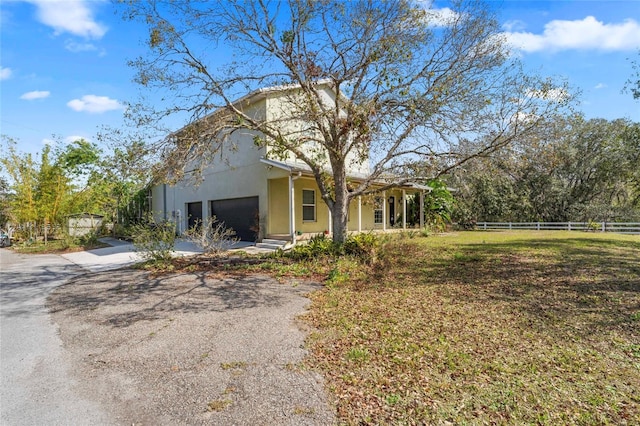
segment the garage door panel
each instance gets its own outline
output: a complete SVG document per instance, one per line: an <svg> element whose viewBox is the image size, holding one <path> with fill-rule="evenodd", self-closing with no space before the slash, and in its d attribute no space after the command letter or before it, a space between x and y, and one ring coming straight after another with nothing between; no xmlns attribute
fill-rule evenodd
<svg viewBox="0 0 640 426"><path fill-rule="evenodd" d="M211 214L215 216L218 221L223 222L227 228L231 228L236 232L236 236L242 240L247 241L256 241L256 232L251 229L255 224L259 209L259 201L258 197L246 197L244 198L214 200L210 202Z"/></svg>

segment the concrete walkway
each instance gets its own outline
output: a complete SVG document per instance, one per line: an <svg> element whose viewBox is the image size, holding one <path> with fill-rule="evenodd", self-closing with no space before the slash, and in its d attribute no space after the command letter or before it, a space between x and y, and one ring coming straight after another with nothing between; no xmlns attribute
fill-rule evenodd
<svg viewBox="0 0 640 426"><path fill-rule="evenodd" d="M136 251L132 243L109 237L99 239L100 241L111 246L109 247L79 252L63 254L63 258L85 270L93 272L113 270L132 265L143 260ZM184 240L178 240L174 246L176 256L188 256L202 253L202 250L192 243ZM234 252L243 251L251 254L268 253L273 250L257 248L254 243L242 241L238 241L229 246L229 251Z"/></svg>

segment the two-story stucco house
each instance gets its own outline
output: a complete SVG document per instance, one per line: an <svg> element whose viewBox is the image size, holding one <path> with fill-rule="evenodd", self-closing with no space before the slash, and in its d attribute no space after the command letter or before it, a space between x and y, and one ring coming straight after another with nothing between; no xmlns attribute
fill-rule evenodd
<svg viewBox="0 0 640 426"><path fill-rule="evenodd" d="M256 146L254 139L256 132L248 130L234 132L224 150L203 170L202 181L198 186L187 180L181 181L174 185L162 184L152 187L152 210L158 219L175 220L180 232L189 228L203 218L213 216L235 230L237 236L242 240L253 241L269 238L285 239L294 242L302 236L320 233L331 233L331 215L327 206L321 198L318 187L309 167L291 153L275 156L270 154L271 146ZM411 184L382 192L378 196L358 197L349 205L348 230L354 232L373 230L384 230L394 227L406 227L406 200L409 193L429 191L428 187ZM281 88L260 89L235 102L248 114L267 120L276 119L286 113L286 96ZM350 160L349 178L356 182L367 177L369 173L369 160L365 158ZM321 86L318 90L327 102L335 102L335 94L330 87Z"/></svg>

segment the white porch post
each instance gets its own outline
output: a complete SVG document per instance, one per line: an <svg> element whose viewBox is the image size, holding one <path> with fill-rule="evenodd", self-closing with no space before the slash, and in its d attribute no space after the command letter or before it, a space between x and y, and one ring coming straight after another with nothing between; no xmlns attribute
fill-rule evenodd
<svg viewBox="0 0 640 426"><path fill-rule="evenodd" d="M328 226L327 230L328 230L330 236L332 233L332 215L331 210L328 206Z"/></svg>
<svg viewBox="0 0 640 426"><path fill-rule="evenodd" d="M420 227L421 229L424 228L424 190L421 190L420 195Z"/></svg>
<svg viewBox="0 0 640 426"><path fill-rule="evenodd" d="M383 213L383 231L386 231L386 224L387 220L386 207L387 202L386 195L386 191L383 191L382 209Z"/></svg>
<svg viewBox="0 0 640 426"><path fill-rule="evenodd" d="M358 231L360 234L361 230L361 225L362 224L361 217L361 196L358 196Z"/></svg>
<svg viewBox="0 0 640 426"><path fill-rule="evenodd" d="M407 209L406 192L403 188L402 192L403 208L403 229L406 229L406 227L407 219L406 221Z"/></svg>
<svg viewBox="0 0 640 426"><path fill-rule="evenodd" d="M290 218L289 216L290 221L289 225L290 229L290 233L293 243L296 239L295 232L295 214L294 191L294 185L293 176L289 175L289 210Z"/></svg>

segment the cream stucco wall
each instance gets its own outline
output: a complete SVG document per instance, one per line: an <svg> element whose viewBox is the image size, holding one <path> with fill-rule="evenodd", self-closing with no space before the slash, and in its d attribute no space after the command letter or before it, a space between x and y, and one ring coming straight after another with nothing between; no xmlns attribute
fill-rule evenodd
<svg viewBox="0 0 640 426"><path fill-rule="evenodd" d="M240 130L233 133L224 144L221 150L204 170L202 175L203 181L198 184L191 179L185 179L173 185L157 185L152 188L152 209L156 220L167 219L176 221L179 231L183 232L187 227L186 207L188 203L202 202L203 216L210 216L209 201L226 199L259 196L259 212L266 212L268 208L268 186L266 166L259 161L265 154L265 149L256 147L252 140L257 133L246 130ZM261 101L249 107L248 112L256 116L264 115L265 102ZM261 214L261 230L266 226L266 215ZM163 212L166 205L166 213Z"/></svg>
<svg viewBox="0 0 640 426"><path fill-rule="evenodd" d="M289 180L288 176L283 178L273 179L269 179L269 198L267 234L289 234Z"/></svg>
<svg viewBox="0 0 640 426"><path fill-rule="evenodd" d="M279 122L279 125L282 129L282 133L293 138L303 136L306 130L309 126L304 120L293 117L291 111L296 111L297 106L303 102L296 98L296 91L278 92L271 94L266 101L267 120ZM346 162L349 173L367 175L370 171L369 158L360 158L354 153L347 154ZM326 150L322 147L310 143L306 148L307 154L329 169L330 167L326 154ZM330 108L335 104L335 93L330 88L321 88L318 92L323 103ZM306 164L292 153L288 153L286 158L273 158L280 160L302 165ZM293 115L298 116L303 115L297 111ZM268 148L267 155L274 150Z"/></svg>

